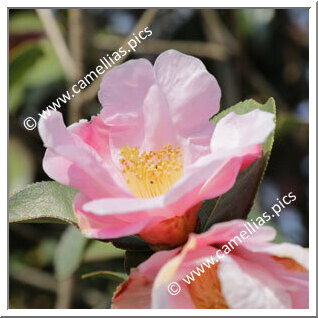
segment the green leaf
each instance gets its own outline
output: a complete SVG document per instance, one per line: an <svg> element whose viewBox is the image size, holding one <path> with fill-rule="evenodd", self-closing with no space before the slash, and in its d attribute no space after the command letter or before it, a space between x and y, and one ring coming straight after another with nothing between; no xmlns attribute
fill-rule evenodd
<svg viewBox="0 0 318 318"><path fill-rule="evenodd" d="M117 248L110 243L106 243L99 241L95 240L91 240L88 246L85 251L83 258L83 262L87 262L104 261L115 258L124 257L125 253L125 251Z"/></svg>
<svg viewBox="0 0 318 318"><path fill-rule="evenodd" d="M43 51L40 46L35 45L31 42L32 43L27 43L22 45L16 49L14 55L10 57L9 70L9 86L21 80L28 70L30 70L37 60L43 56Z"/></svg>
<svg viewBox="0 0 318 318"><path fill-rule="evenodd" d="M14 83L9 87L9 111L10 115L13 115L19 108L22 104L25 99L25 85L23 81L19 81Z"/></svg>
<svg viewBox="0 0 318 318"><path fill-rule="evenodd" d="M234 186L226 193L216 198L204 202L198 214L198 225L196 231L201 232L205 231L215 223L227 221L234 219L246 219L246 218L252 207L259 187L266 169L274 139L274 132L267 139L262 146L263 156L259 159L255 161L248 167L241 172L238 177ZM233 111L238 114L244 114L256 109L260 109L275 114L275 102L273 98L271 98L263 105L258 103L253 100L247 100L239 103L227 109L213 117L211 120L217 124L221 118Z"/></svg>
<svg viewBox="0 0 318 318"><path fill-rule="evenodd" d="M154 252L152 251L129 251L127 250L125 254L125 272L129 274L131 268L135 268L140 264L148 259Z"/></svg>
<svg viewBox="0 0 318 318"><path fill-rule="evenodd" d="M9 222L12 223L20 222L29 223L67 223L76 226L78 225L73 212L73 202L76 191L75 189L65 186L53 181L46 182L42 182L33 184L14 194L9 199Z"/></svg>
<svg viewBox="0 0 318 318"><path fill-rule="evenodd" d="M32 154L28 148L16 137L9 137L9 192L10 194L25 187L25 186L33 181L34 171L34 159Z"/></svg>
<svg viewBox="0 0 318 318"><path fill-rule="evenodd" d="M39 59L37 61L29 71L25 74L24 78L24 82L29 86L37 87L40 86L42 87L51 83L60 81L64 79L64 73L60 62L51 43L48 41L41 41L37 46L43 51L43 56Z"/></svg>
<svg viewBox="0 0 318 318"><path fill-rule="evenodd" d="M54 264L55 274L58 279L65 279L71 275L77 270L80 265L85 245L87 243L87 239L80 233L80 231L73 227L69 226L63 234L58 244L57 248L55 252L54 260Z"/></svg>
<svg viewBox="0 0 318 318"><path fill-rule="evenodd" d="M19 10L13 12L10 16L9 23L9 29L10 35L13 34L29 33L34 32L39 32L43 31L43 27L41 22L38 16L35 12L34 10L25 10L27 11L22 10L23 11Z"/></svg>
<svg viewBox="0 0 318 318"><path fill-rule="evenodd" d="M118 272L106 271L96 271L94 272L88 273L81 276L82 279L86 279L87 278L103 276L104 277L118 282L122 282L128 279L129 277L127 274Z"/></svg>
<svg viewBox="0 0 318 318"><path fill-rule="evenodd" d="M30 60L32 56L30 52L30 43L25 43L18 47L10 61L10 66L14 73L9 75L11 82L9 88L9 108L10 114L14 114L23 104L31 104L32 108L36 107L43 103L43 99L47 98L51 91L56 91L56 86L64 84L64 74L60 63L49 40L43 40L39 42L31 42L33 46L33 53L41 50L41 56L36 57L33 61ZM19 58L28 58L26 64L20 65ZM24 57L29 51L30 57ZM36 98L34 101L34 95Z"/></svg>
<svg viewBox="0 0 318 318"><path fill-rule="evenodd" d="M225 109L224 111L220 112L211 118L210 121L212 121L216 123L216 124L224 117L228 114L233 111L237 114L245 114L251 112L252 110L259 109L263 111L266 111L275 114L276 112L275 101L272 97L267 100L265 104L262 104L252 99L245 100Z"/></svg>

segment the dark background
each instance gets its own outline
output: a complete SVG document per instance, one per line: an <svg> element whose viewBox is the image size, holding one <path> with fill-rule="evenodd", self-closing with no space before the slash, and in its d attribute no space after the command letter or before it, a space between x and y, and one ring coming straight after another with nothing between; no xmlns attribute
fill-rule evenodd
<svg viewBox="0 0 318 318"><path fill-rule="evenodd" d="M116 9L56 10L52 10L53 22L49 19L40 20L37 10L9 10L9 190L10 194L33 182L49 180L42 169L42 161L45 150L37 130L27 131L23 126L23 120L30 115L38 119L37 114L43 110L80 78L99 64L99 58L118 49L132 33L137 23L143 27L149 26L154 33L137 47L136 53L127 58L145 57L153 62L158 54L170 48L175 48L185 53L199 57L218 81L222 90L222 108L226 108L246 98L252 98L263 103L271 96L275 97L277 108L277 127L274 146L268 168L251 215L255 215L269 209L278 199L291 191L298 197L272 224L279 230L278 241L288 241L308 247L308 206L309 202L308 173L308 118L309 114L308 93L309 70L308 59L308 9L244 9L229 10L166 9L154 10ZM119 272L123 271L123 251L116 249L109 244L99 243L86 243L80 266L76 268L71 276L62 279L57 272L57 254L67 226L48 224L10 224L10 261L9 308L109 308L112 295L118 283L105 278L79 278L82 274L96 270L110 269ZM94 83L70 103L60 108L67 124L95 114L101 109L97 97L98 83ZM60 33L70 51L76 66L73 76L66 71L56 53L60 48L47 38L47 30L54 27L54 23L58 25Z"/></svg>

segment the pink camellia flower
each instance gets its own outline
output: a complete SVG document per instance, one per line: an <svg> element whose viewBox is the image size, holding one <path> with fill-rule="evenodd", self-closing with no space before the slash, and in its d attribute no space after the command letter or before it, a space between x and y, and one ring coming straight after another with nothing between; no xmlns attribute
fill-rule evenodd
<svg viewBox="0 0 318 318"><path fill-rule="evenodd" d="M178 308L217 309L231 308L236 309L249 309L308 308L309 295L308 250L296 245L288 243L276 244L269 243L275 236L275 230L265 225L254 232L248 233L248 222L240 220L233 220L228 222L220 223L213 225L210 230L202 234L190 234L188 242L183 247L179 247L173 250L156 252L146 261L131 271L129 279L119 286L114 296L112 308L165 308L174 309ZM210 259L214 256L214 265Z"/></svg>
<svg viewBox="0 0 318 318"><path fill-rule="evenodd" d="M131 60L111 70L104 76L99 93L99 99L103 107L100 114L89 122L81 121L66 128L60 113L56 112L46 119L40 119L39 132L47 149L43 162L44 169L49 176L61 183L79 189L74 203L75 213L83 235L91 238L106 239L138 234L150 244L157 245L175 246L186 241L189 233L194 230L197 213L203 200L214 198L228 191L234 184L239 171L261 156L261 145L274 128L273 114L256 109L244 115L230 113L215 125L208 120L218 112L221 93L216 80L206 69L200 60L173 50L169 50L161 54L153 65L146 59Z"/></svg>

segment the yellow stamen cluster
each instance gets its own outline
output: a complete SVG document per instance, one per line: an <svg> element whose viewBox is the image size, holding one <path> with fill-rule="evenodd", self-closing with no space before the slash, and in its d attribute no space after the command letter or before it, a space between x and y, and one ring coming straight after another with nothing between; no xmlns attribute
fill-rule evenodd
<svg viewBox="0 0 318 318"><path fill-rule="evenodd" d="M165 193L183 174L183 162L182 153L179 145L175 150L170 143L169 145L163 147L162 150L155 152L151 151L148 153L144 152L140 153L139 147L135 147L131 148L128 144L121 149L121 157L120 162L123 167L122 171L124 175L129 188L137 197L146 198L154 197Z"/></svg>

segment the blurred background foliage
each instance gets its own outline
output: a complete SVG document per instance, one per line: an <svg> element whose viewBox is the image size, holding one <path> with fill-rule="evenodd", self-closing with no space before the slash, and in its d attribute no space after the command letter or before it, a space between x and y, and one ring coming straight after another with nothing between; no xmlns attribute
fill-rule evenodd
<svg viewBox="0 0 318 318"><path fill-rule="evenodd" d="M222 89L221 108L226 108L246 98L252 98L263 103L271 96L275 98L277 106L277 127L275 141L268 168L250 217L254 217L269 209L280 198L291 191L297 196L297 201L285 208L280 217L273 220L272 225L280 232L276 241L289 241L308 247L308 197L309 193L308 184L308 120L309 114L308 91L309 72L308 59L308 9L224 9L220 10L176 9L145 10L139 9L75 9L51 10L45 13L29 9L9 10L9 190L10 194L31 183L48 179L42 169L42 159L45 151L36 129L28 132L23 126L23 120L29 116L35 117L79 78L96 67L99 58L118 49L135 28L149 26L153 32L152 36L139 45L136 52L127 58L145 57L153 62L158 54L167 49L173 48L200 58L211 73L215 75ZM9 243L10 261L9 308L109 308L112 295L122 277L113 277L104 271L97 279L94 275L81 280L81 275L89 272L110 270L124 273L123 251L107 243L85 240L76 229L54 224L14 224L10 226ZM68 125L81 118L88 118L100 110L97 95L99 85L97 81L60 109ZM66 46L75 65L74 73L67 72L61 44ZM50 31L57 30L57 35L49 37Z"/></svg>

